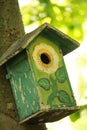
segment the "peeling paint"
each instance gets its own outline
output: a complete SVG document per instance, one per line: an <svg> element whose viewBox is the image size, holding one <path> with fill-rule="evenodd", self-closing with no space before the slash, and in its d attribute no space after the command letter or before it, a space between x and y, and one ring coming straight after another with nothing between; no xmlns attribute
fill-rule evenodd
<svg viewBox="0 0 87 130"><path fill-rule="evenodd" d="M22 85L21 78L19 78L19 87L18 87L20 92L22 92Z"/></svg>
<svg viewBox="0 0 87 130"><path fill-rule="evenodd" d="M28 78L26 73L24 73L25 78Z"/></svg>
<svg viewBox="0 0 87 130"><path fill-rule="evenodd" d="M38 117L38 122L43 122L47 116L51 116L50 117L49 119L53 120L55 119L57 114L55 111L59 109L61 109L63 115L62 107L63 108L68 107L76 106L76 103L74 97L72 97L73 94L70 83L69 82L68 76L66 72L66 69L64 64L62 55L60 54L60 50L61 50L58 44L54 38L56 44L53 44L53 39L49 40L45 34L43 34L43 35L35 39L30 46L27 47L27 55L29 52L29 56L27 60L26 50L18 54L16 57L9 61L8 62L7 67L8 65L8 74L12 74L10 81L15 100L17 107L20 120L24 120L28 117L31 118L35 112L35 114L36 114L42 111L43 111L44 114L39 118ZM41 53L49 55L50 58L48 63L46 62L45 64L41 59ZM40 44L40 46L39 50L37 52L37 57L35 58L36 53L34 53L34 49L35 45L39 47ZM39 68L39 62L41 62L40 67L43 69ZM36 61L38 63L38 67L36 63ZM55 114L55 116L53 113L54 110ZM41 43L45 43L46 44L41 44ZM36 116L39 117L40 115ZM47 48L48 46L49 48L49 49ZM68 109L66 108L67 110L68 112ZM50 119L53 118L54 117L54 119ZM49 54L48 52L49 50ZM51 57L50 55L51 53ZM44 66L44 70L43 68Z"/></svg>
<svg viewBox="0 0 87 130"><path fill-rule="evenodd" d="M25 103L25 95L24 97L23 93L21 93L22 102Z"/></svg>
<svg viewBox="0 0 87 130"><path fill-rule="evenodd" d="M31 90L29 90L29 93L31 93Z"/></svg>

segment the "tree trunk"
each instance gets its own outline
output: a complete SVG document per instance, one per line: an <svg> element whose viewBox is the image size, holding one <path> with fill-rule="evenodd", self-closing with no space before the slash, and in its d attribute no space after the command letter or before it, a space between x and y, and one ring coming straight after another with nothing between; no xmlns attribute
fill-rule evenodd
<svg viewBox="0 0 87 130"><path fill-rule="evenodd" d="M9 47L9 46L24 35L24 29L21 17L17 0L0 0L0 57ZM19 125L18 122L18 116L14 100L10 85L9 81L7 80L6 79L6 70L5 65L4 65L0 67L0 130L29 130L46 130L46 128L44 124L38 125L28 125L28 126L24 124L23 125Z"/></svg>

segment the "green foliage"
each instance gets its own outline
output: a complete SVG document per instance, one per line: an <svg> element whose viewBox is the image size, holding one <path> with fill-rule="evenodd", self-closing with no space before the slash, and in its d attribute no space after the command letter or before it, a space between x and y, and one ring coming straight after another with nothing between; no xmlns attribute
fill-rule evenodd
<svg viewBox="0 0 87 130"><path fill-rule="evenodd" d="M65 0L64 3L60 4L60 2L53 0L32 0L32 2L28 5L24 7L21 8L21 13L22 13L24 25L28 25L36 23L39 25L40 25L45 22L47 22L51 24L57 28L58 28L62 31L66 33L76 39L80 41L82 40L84 34L83 29L83 25L87 16L86 9L87 1L85 0Z"/></svg>
<svg viewBox="0 0 87 130"><path fill-rule="evenodd" d="M79 118L79 120L85 116L85 114L87 119L87 105L82 105L84 106L81 106L80 110L75 113L71 115L70 116L71 121L74 122L78 120Z"/></svg>
<svg viewBox="0 0 87 130"><path fill-rule="evenodd" d="M73 129L76 130L86 130L87 128L87 116L85 114L85 116L79 119L74 125Z"/></svg>
<svg viewBox="0 0 87 130"><path fill-rule="evenodd" d="M77 111L77 112L71 115L70 116L71 121L74 122L80 118L80 111Z"/></svg>
<svg viewBox="0 0 87 130"><path fill-rule="evenodd" d="M74 116L72 114L71 117L73 119L73 121L77 121L75 123L73 123L73 128L74 130L86 130L87 129L87 105L84 105L84 106L83 105L80 111L77 112L77 113L74 114ZM78 118L80 113L80 118ZM76 120L78 118L78 120ZM76 117L75 117L76 116ZM73 117L73 118L72 117Z"/></svg>

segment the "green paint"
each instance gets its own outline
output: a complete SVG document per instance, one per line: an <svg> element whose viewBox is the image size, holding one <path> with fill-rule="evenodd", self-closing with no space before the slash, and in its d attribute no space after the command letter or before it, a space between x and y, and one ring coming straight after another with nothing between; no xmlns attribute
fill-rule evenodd
<svg viewBox="0 0 87 130"><path fill-rule="evenodd" d="M61 102L67 105L70 104L71 100L70 102L70 98L66 91L62 90L60 90L59 92L58 90L57 96L60 101Z"/></svg>
<svg viewBox="0 0 87 130"><path fill-rule="evenodd" d="M48 96L47 103L48 104L52 107L56 105L55 104L54 99L55 99L57 95L57 90L58 92L57 87L57 83L55 79L54 79L52 75L50 77L50 81L52 82L51 89L52 89L52 93ZM58 108L58 105L57 106Z"/></svg>
<svg viewBox="0 0 87 130"><path fill-rule="evenodd" d="M58 82L63 83L66 79L66 75L67 75L64 67L62 67L58 69L55 74L56 74L56 79L57 77Z"/></svg>
<svg viewBox="0 0 87 130"><path fill-rule="evenodd" d="M49 36L48 36L43 35L39 36L29 45L27 49L30 57L31 58L30 65L32 70L33 70L35 77L38 86L37 86L39 90L41 102L43 102L45 109L47 105L48 106L51 108L56 108L62 106L72 106L76 104L74 98L72 97L73 93L71 87L68 77L68 76L63 59L62 51L61 50L57 41L55 39L53 42L53 38L51 41L51 36L49 39ZM34 50L35 46L35 45L39 45L41 43L46 43L51 46L52 46L59 56L59 65L57 71L52 74L48 74L45 72L38 69L36 65L34 59L33 61L32 54ZM40 108L40 109L44 109L42 108L44 107ZM62 97L63 96L65 97Z"/></svg>
<svg viewBox="0 0 87 130"><path fill-rule="evenodd" d="M49 80L44 78L45 79L41 79L38 81L38 85L43 88L43 89L48 90L50 89L50 85Z"/></svg>
<svg viewBox="0 0 87 130"><path fill-rule="evenodd" d="M11 77L11 75L10 74L6 74L6 79L10 79Z"/></svg>
<svg viewBox="0 0 87 130"><path fill-rule="evenodd" d="M7 68L9 75L11 75L10 81L11 83L12 89L15 99L15 100L17 107L20 119L21 120L25 118L33 113L37 112L39 109L39 101L38 94L35 81L34 82L34 78L30 69L30 67L26 57L25 53L21 52L23 53L21 53L16 57L10 61L8 63Z"/></svg>
<svg viewBox="0 0 87 130"><path fill-rule="evenodd" d="M12 89L17 107L20 119L21 120L26 119L26 118L31 116L35 113L37 113L41 111L46 112L47 109L48 113L50 110L54 110L54 111L59 108L63 109L62 108L74 106L76 105L75 98L74 100L73 94L68 76L65 65L63 59L63 55L60 46L59 40L56 39L43 33L40 34L42 35L40 35L33 40L27 47L26 50L23 51L13 58L7 62L7 69L8 73L6 76L6 78L10 80ZM52 54L51 52L47 53L47 49L46 52L43 52L44 55L38 54L39 55L37 59L38 63L42 65L42 69L38 68L38 67L35 60L33 56L33 53L35 49L36 45L41 45L41 43L45 43L45 45L48 45L53 48L54 52ZM57 64L56 69L54 67L51 73L51 70L49 71L50 66L52 66L54 62L55 62L56 66ZM54 60L53 54L55 56L54 54L56 54L58 58ZM40 51L44 50L47 48L43 49L41 47L41 49ZM44 66L46 66L46 70L45 72Z"/></svg>

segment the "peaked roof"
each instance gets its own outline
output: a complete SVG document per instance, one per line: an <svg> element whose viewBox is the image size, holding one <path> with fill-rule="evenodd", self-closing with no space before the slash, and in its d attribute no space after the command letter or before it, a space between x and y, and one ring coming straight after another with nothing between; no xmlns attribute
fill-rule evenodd
<svg viewBox="0 0 87 130"><path fill-rule="evenodd" d="M0 58L0 66L8 61L8 60L16 55L28 46L31 41L42 32L42 31L48 35L48 34L51 35L55 36L56 40L57 38L60 44L60 46L63 52L63 56L64 55L72 51L77 48L80 44L76 41L65 34L59 30L53 27L47 23L46 23L42 25L41 26L30 33L24 35L23 38L20 39L11 45L7 50Z"/></svg>

